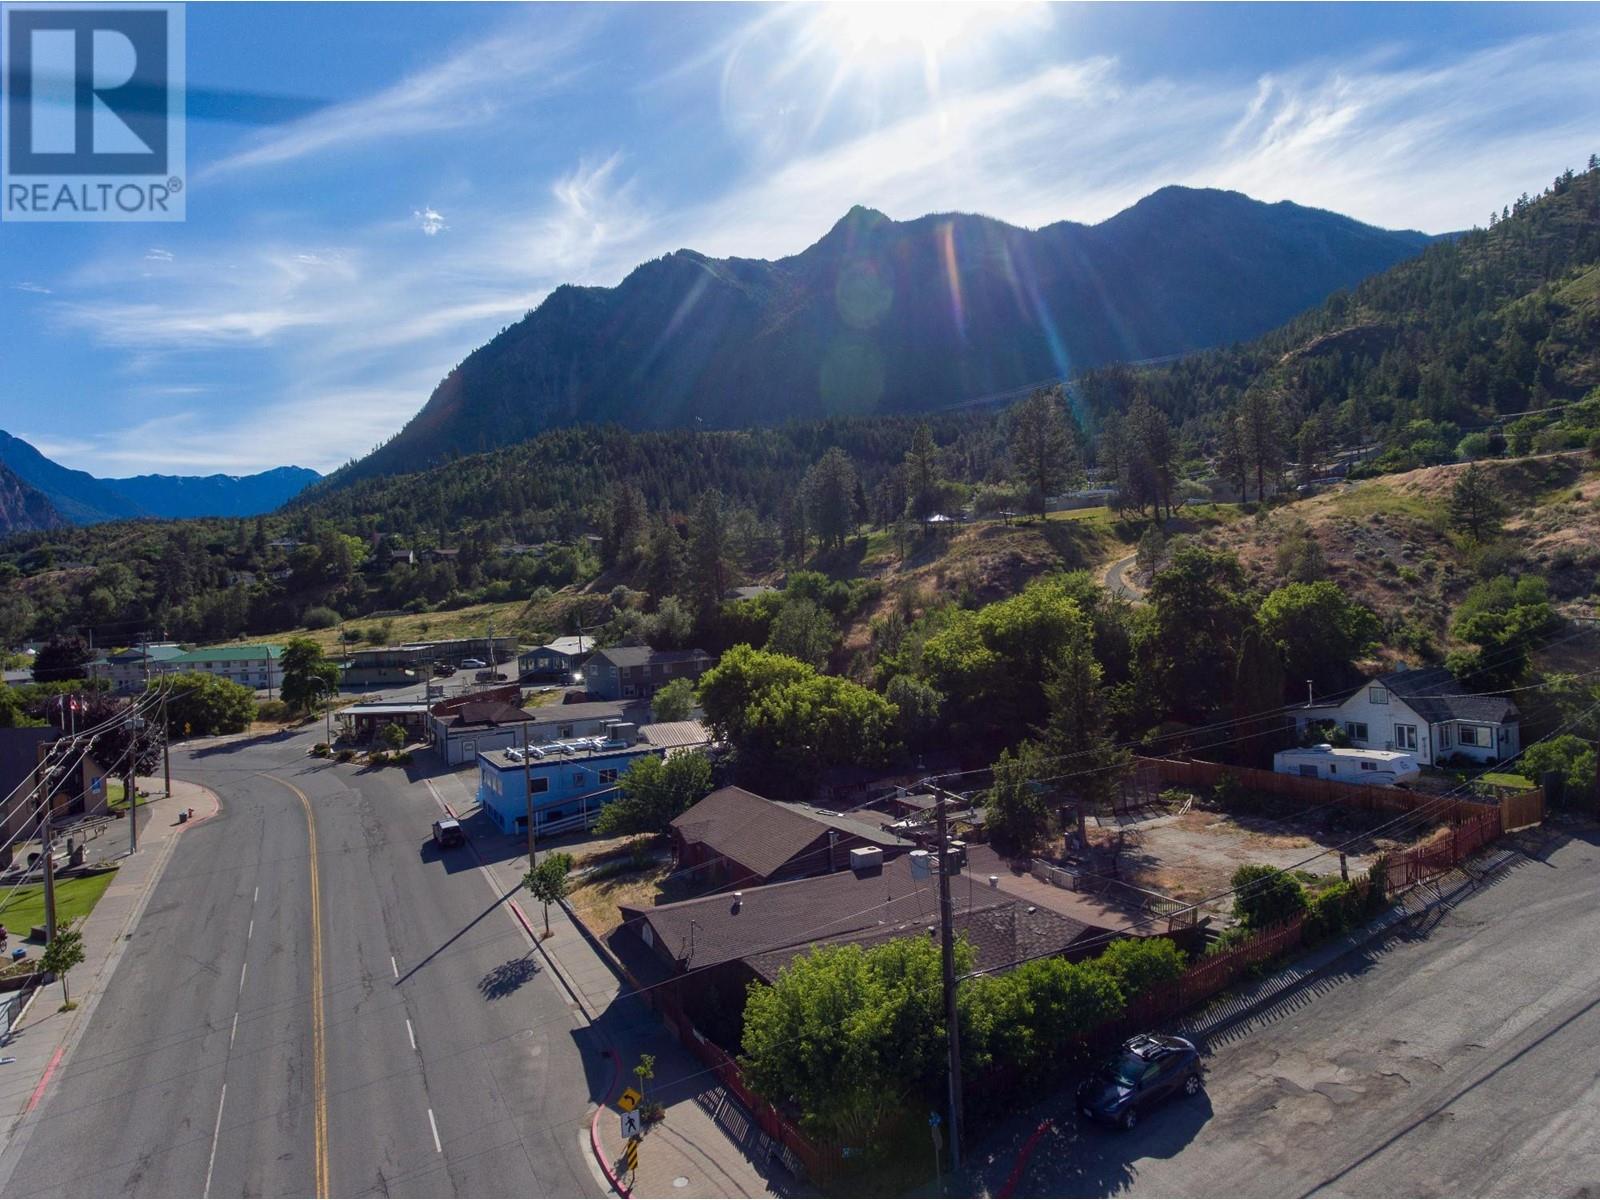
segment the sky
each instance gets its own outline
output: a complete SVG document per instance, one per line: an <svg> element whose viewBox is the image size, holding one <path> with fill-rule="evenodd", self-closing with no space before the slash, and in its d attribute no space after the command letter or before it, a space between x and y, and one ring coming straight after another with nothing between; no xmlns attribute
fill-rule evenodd
<svg viewBox="0 0 1600 1200"><path fill-rule="evenodd" d="M329 471L395 433L453 366L564 283L615 285L637 264L686 246L716 256L780 257L804 250L858 202L904 220L935 211L975 211L1031 228L1063 219L1098 222L1165 184L1218 187L1335 210L1381 226L1443 232L1486 223L1489 214L1600 149L1600 6L1163 4L556 5L196 4L187 5L188 214L184 223L0 224L0 425L64 464L100 475L244 473L290 463Z"/></svg>

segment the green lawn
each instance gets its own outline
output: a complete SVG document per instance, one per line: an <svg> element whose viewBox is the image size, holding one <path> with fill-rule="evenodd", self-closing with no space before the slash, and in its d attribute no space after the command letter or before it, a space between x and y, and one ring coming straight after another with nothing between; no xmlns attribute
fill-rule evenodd
<svg viewBox="0 0 1600 1200"><path fill-rule="evenodd" d="M1526 790L1530 790L1535 786L1532 780L1520 775L1502 772L1491 772L1479 777L1481 781L1489 785Z"/></svg>
<svg viewBox="0 0 1600 1200"><path fill-rule="evenodd" d="M92 910L116 873L115 868L86 876L57 880L55 887L58 923L85 916ZM19 888L7 894L0 902L0 922L6 926L13 939L18 941L26 937L31 926L44 924L43 883Z"/></svg>

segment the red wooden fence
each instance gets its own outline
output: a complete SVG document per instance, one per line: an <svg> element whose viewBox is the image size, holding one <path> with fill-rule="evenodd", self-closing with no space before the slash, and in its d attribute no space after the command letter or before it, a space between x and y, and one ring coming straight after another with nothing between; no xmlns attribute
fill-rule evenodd
<svg viewBox="0 0 1600 1200"><path fill-rule="evenodd" d="M1481 803L1401 788L1349 784L1331 780L1305 778L1271 771L1195 760L1140 759L1156 766L1163 784L1193 787L1213 787L1226 776L1233 778L1241 787L1254 791L1266 792L1304 801L1310 806L1336 805L1369 811L1407 813L1426 808L1441 821L1452 821L1474 814L1483 807Z"/></svg>

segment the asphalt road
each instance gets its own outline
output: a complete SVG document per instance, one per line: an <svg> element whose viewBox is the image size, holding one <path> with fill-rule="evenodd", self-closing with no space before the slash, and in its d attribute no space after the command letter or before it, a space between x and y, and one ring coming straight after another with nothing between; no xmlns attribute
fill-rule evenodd
<svg viewBox="0 0 1600 1200"><path fill-rule="evenodd" d="M1270 1011L1212 1039L1206 1094L1166 1105L1129 1135L1081 1126L1068 1116L1063 1134L1045 1140L1017 1195L1410 1196L1593 1195L1600 1187L1600 1073L1593 1048L1600 1043L1600 837L1545 836L1533 855L1440 917L1434 926L1346 961L1335 974ZM1021 1121L988 1148L996 1157L983 1179L993 1189L1005 1178L1020 1134L1033 1123Z"/></svg>
<svg viewBox="0 0 1600 1200"><path fill-rule="evenodd" d="M223 813L184 834L86 1033L52 1084L22 1160L4 1188L5 1195L597 1195L600 1190L585 1155L586 1110L610 1071L588 1048L581 1020L465 847L437 855L427 837L438 807L430 792L397 770L367 771L304 758L314 733L262 741L218 743L174 756L174 774L206 784L223 797Z"/></svg>

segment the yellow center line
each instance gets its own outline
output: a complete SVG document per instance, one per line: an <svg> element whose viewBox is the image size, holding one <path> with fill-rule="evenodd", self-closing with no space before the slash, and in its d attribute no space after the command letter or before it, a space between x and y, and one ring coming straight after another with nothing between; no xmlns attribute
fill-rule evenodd
<svg viewBox="0 0 1600 1200"><path fill-rule="evenodd" d="M315 1158L315 1195L321 1200L331 1195L328 1150L328 1137L324 1003L318 855L314 816L309 799L301 789L277 776L265 775L291 791L299 800L306 816L308 832L311 911L313 1073Z"/></svg>

